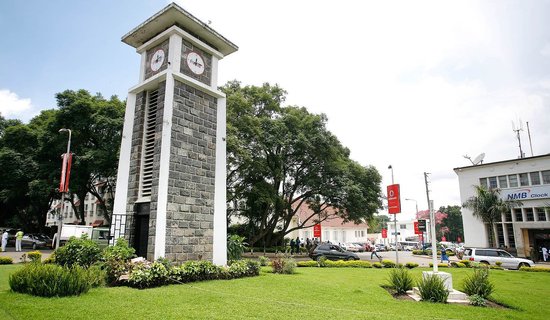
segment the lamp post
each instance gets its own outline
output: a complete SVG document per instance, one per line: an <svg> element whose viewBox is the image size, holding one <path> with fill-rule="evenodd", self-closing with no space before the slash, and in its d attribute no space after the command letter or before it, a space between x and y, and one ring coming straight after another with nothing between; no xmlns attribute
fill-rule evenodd
<svg viewBox="0 0 550 320"><path fill-rule="evenodd" d="M415 203L416 210L416 214L418 214L419 210L418 212L418 204L417 200L409 198L405 198L406 201L414 201ZM424 240L424 232L422 232L422 246L423 248Z"/></svg>
<svg viewBox="0 0 550 320"><path fill-rule="evenodd" d="M56 243L56 249L58 249L60 244L60 240L63 221L63 216L65 212L65 202L67 191L64 189L62 193L62 209L59 215L58 216L59 223L57 232ZM62 128L63 129L59 129L59 133L64 132L68 132L68 136L67 149L66 154L68 160L68 158L70 154L71 138L72 132L70 129ZM66 163L64 160L64 167L66 167ZM65 182L68 183L68 181ZM66 170L68 169L67 167Z"/></svg>
<svg viewBox="0 0 550 320"><path fill-rule="evenodd" d="M396 255L396 265L398 265L399 264L398 247L397 225L397 214L394 214L394 232L395 238L394 236ZM391 170L392 184L393 186L394 182L394 176L392 164L387 167Z"/></svg>

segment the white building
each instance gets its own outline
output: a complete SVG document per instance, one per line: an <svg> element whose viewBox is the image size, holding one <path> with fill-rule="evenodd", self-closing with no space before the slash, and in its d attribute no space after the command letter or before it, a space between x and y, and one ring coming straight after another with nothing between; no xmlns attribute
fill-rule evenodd
<svg viewBox="0 0 550 320"><path fill-rule="evenodd" d="M72 207L69 202L65 202L65 208L62 208L61 200L54 200L50 209L47 214L46 222L46 226L56 226L58 223L58 218L57 214L61 212L63 219L63 224L79 224L79 221ZM95 226L102 226L108 224L104 217L97 198L88 193L86 196L84 206L84 217L87 225ZM74 205L78 206L81 202L77 199Z"/></svg>
<svg viewBox="0 0 550 320"><path fill-rule="evenodd" d="M454 169L459 179L461 202L466 202L470 197L475 196L475 191L473 186L478 185L501 189L501 198L505 200L510 199L522 201L522 205L502 215L501 222L497 223L498 241L511 251L517 250L517 255L521 257L530 257L532 249L537 251L543 245L550 246L550 154L547 155L516 159L464 167ZM473 216L471 209L463 208L462 213L463 218L465 242L467 246L486 247L490 246L488 235L491 229L484 225L479 218Z"/></svg>

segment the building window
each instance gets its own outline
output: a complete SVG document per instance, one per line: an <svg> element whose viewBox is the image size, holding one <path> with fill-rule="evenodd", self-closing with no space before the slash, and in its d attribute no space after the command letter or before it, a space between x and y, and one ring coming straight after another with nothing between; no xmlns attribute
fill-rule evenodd
<svg viewBox="0 0 550 320"><path fill-rule="evenodd" d="M540 185L541 183L540 177L540 173L538 172L531 172L530 175L531 181L531 185Z"/></svg>
<svg viewBox="0 0 550 320"><path fill-rule="evenodd" d="M518 184L517 175L509 175L508 177L509 183L509 187L513 188L514 187L518 187Z"/></svg>
<svg viewBox="0 0 550 320"><path fill-rule="evenodd" d="M531 208L525 208L526 217L526 221L534 221L534 216L533 209Z"/></svg>
<svg viewBox="0 0 550 320"><path fill-rule="evenodd" d="M331 232L327 231L324 231L324 239L321 239L326 242L327 241L329 241L329 233Z"/></svg>
<svg viewBox="0 0 550 320"><path fill-rule="evenodd" d="M365 231L363 230L361 230L361 237L365 237Z"/></svg>
<svg viewBox="0 0 550 320"><path fill-rule="evenodd" d="M407 229L406 226L406 224L400 224L400 229Z"/></svg>
<svg viewBox="0 0 550 320"><path fill-rule="evenodd" d="M529 186L529 182L528 175L527 173L523 173L519 174L520 185L523 186Z"/></svg>
<svg viewBox="0 0 550 320"><path fill-rule="evenodd" d="M497 177L489 177L489 188L495 188L499 187L497 185Z"/></svg>
<svg viewBox="0 0 550 320"><path fill-rule="evenodd" d="M515 245L515 240L513 226L512 224L506 224L508 239L509 247L513 248L517 247Z"/></svg>
<svg viewBox="0 0 550 320"><path fill-rule="evenodd" d="M537 220L540 221L546 221L546 217L545 210L544 208L536 208Z"/></svg>
<svg viewBox="0 0 550 320"><path fill-rule="evenodd" d="M509 212L505 212L504 219L505 220L503 221L512 222L512 215L511 211L507 211Z"/></svg>
<svg viewBox="0 0 550 320"><path fill-rule="evenodd" d="M544 171L540 172L542 173L542 178L543 184L550 184L550 170L546 170L548 171Z"/></svg>
<svg viewBox="0 0 550 320"><path fill-rule="evenodd" d="M480 178L480 186L487 188L488 187L487 182L487 178Z"/></svg>
<svg viewBox="0 0 550 320"><path fill-rule="evenodd" d="M517 222L523 222L523 218L522 211L521 209L514 209L514 213L516 221Z"/></svg>
<svg viewBox="0 0 550 320"><path fill-rule="evenodd" d="M504 188L508 188L508 186L507 177L505 176L499 176L498 179L499 184L499 188L503 189Z"/></svg>

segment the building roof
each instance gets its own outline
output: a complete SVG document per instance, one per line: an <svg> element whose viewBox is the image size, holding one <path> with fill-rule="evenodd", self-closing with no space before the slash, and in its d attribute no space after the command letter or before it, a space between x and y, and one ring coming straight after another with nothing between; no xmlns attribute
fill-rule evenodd
<svg viewBox="0 0 550 320"><path fill-rule="evenodd" d="M361 227L368 228L368 223L356 224L352 222L348 222L344 223L342 218L336 216L336 209L332 207L328 207L325 211L329 215L328 219L321 222L322 227L331 227L350 228L354 228ZM297 213L299 221L303 221L315 213L309 207L305 202L299 209ZM314 222L310 220L312 223Z"/></svg>
<svg viewBox="0 0 550 320"><path fill-rule="evenodd" d="M237 46L191 14L175 3L171 3L163 9L138 26L122 37L123 42L135 48L139 47L157 35L169 28L175 25L190 33L197 38L213 47L224 55L228 55L238 50Z"/></svg>
<svg viewBox="0 0 550 320"><path fill-rule="evenodd" d="M477 168L488 167L498 164L526 161L536 159L549 157L550 159L550 154L546 154L544 155L543 155L528 157L512 159L481 164L468 166L460 167L455 168L453 169L455 172L464 170L465 169L473 169Z"/></svg>

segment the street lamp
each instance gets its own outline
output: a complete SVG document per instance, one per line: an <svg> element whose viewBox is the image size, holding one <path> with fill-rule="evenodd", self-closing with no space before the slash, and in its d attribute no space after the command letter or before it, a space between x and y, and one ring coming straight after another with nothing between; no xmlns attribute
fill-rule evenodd
<svg viewBox="0 0 550 320"><path fill-rule="evenodd" d="M417 200L409 198L405 198L406 201L414 201L415 203L416 209L416 213L417 215L419 211L418 210L418 204ZM422 230L422 249L425 249L423 248L424 244L424 233Z"/></svg>
<svg viewBox="0 0 550 320"><path fill-rule="evenodd" d="M63 221L63 217L65 209L65 201L67 193L64 187L62 194L62 208L61 212L58 216L59 223L57 232L56 243L56 249L58 249L60 245L60 240ZM63 129L59 129L59 133L64 132L68 132L68 138L66 156L68 160L68 158L70 154L71 138L72 132L70 129L62 128ZM63 167L64 166L66 170L68 170L67 165L65 159ZM68 181L64 182L68 184Z"/></svg>
<svg viewBox="0 0 550 320"><path fill-rule="evenodd" d="M398 250L398 244L397 225L397 214L394 214L394 230L395 240L396 260L396 265L400 264L399 263ZM394 176L392 164L387 167L391 170L392 184L393 186L394 182Z"/></svg>

